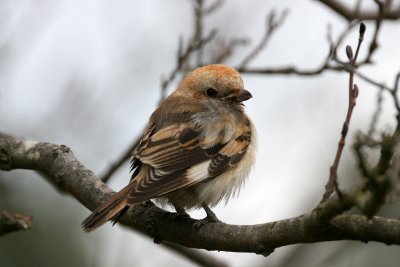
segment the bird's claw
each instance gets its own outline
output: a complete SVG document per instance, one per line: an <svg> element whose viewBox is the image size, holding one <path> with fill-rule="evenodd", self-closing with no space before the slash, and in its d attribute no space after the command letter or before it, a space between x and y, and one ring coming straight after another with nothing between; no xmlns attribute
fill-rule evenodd
<svg viewBox="0 0 400 267"><path fill-rule="evenodd" d="M216 214L211 215L209 214L204 218L196 221L193 225L195 228L199 228L207 224L211 223L215 223L222 222L214 215Z"/></svg>

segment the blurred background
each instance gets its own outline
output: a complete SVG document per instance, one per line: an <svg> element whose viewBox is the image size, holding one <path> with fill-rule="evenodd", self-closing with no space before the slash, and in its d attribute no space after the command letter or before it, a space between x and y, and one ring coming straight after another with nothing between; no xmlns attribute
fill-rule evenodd
<svg viewBox="0 0 400 267"><path fill-rule="evenodd" d="M156 108L161 96L161 82L175 67L179 38L188 39L194 30L193 1L185 0L165 1L107 0L0 0L0 131L22 138L68 145L84 165L98 174L102 174L140 133L152 111ZM238 198L213 210L222 221L232 224L256 224L294 217L311 210L321 199L335 153L347 107L348 73L327 71L315 76L243 74L245 86L254 96L245 106L257 129L259 137L258 159L250 178ZM196 266L189 261L140 234L122 227L107 225L88 235L81 230L80 223L90 212L70 196L60 192L33 171L19 171L0 172L0 210L15 211L33 216L32 229L26 232L12 233L0 238L0 266ZM217 29L219 34L227 38L248 38L247 45L240 46L225 63L235 66L239 64L265 34L265 18L272 9L289 12L284 22L274 34L264 50L249 64L249 68L295 65L302 69L316 69L324 61L329 47L326 36L328 23L335 38L347 27L347 21L317 1L301 0L291 1L245 0L226 1L205 20L204 30ZM291 246L278 249L267 258L252 254L220 252L206 252L233 266L399 266L399 247L373 243L349 242L328 242L324 243ZM391 85L400 67L400 21L385 21L380 32L378 49L374 55L374 64L362 67L362 72L378 81ZM347 140L350 145L357 130L368 131L377 104L378 88L356 78L360 93ZM347 145L339 170L340 186L346 187L359 181L353 153ZM393 129L395 120L392 101L383 93L382 111L377 124L378 133ZM129 167L126 163L110 180L110 185L115 191L120 189L130 180ZM400 215L399 200L392 200L380 213ZM359 53L362 58L366 53L375 22L367 22L366 42ZM342 43L356 46L358 33L355 28ZM377 10L374 1L361 2L361 10ZM196 218L204 218L203 210L189 213ZM167 93L171 92L179 81L179 77L168 86ZM339 48L339 57L345 59L344 46ZM340 1L354 7L357 1Z"/></svg>

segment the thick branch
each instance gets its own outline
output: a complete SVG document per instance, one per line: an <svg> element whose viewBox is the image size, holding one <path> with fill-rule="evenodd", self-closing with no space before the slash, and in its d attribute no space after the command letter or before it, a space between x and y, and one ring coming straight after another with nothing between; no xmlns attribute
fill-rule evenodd
<svg viewBox="0 0 400 267"><path fill-rule="evenodd" d="M344 18L349 21L356 20L362 21L371 20L377 20L380 16L380 12L375 12L367 11L361 12L356 9L351 9L346 5L341 3L341 1L333 0L320 0L318 1L325 5ZM382 19L387 20L395 20L400 19L400 8L394 9L386 8L382 15Z"/></svg>
<svg viewBox="0 0 400 267"><path fill-rule="evenodd" d="M310 214L275 222L255 225L230 225L223 223L211 223L198 228L194 226L195 220L190 218L178 217L157 207L150 202L143 203L128 211L126 215L121 218L121 223L154 237L158 240L164 240L182 245L187 247L240 252L250 252L268 255L276 248L292 244L317 242L344 239L381 242L387 244L400 244L400 220L389 219L376 217L368 221L363 216L355 215L339 215L328 222L330 218L352 206L351 201L341 201L335 196L329 199ZM21 169L28 169L39 170L51 176L61 188L69 192L84 205L92 210L105 200L115 193L103 183L89 170L80 163L66 146L7 138L0 139L0 169L4 170Z"/></svg>

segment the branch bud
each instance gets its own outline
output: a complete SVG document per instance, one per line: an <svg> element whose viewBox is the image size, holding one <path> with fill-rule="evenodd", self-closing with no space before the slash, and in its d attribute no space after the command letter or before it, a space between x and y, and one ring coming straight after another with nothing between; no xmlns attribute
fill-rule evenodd
<svg viewBox="0 0 400 267"><path fill-rule="evenodd" d="M364 35L365 31L366 31L366 27L364 23L362 21L360 24L359 33L360 35Z"/></svg>
<svg viewBox="0 0 400 267"><path fill-rule="evenodd" d="M354 99L358 97L359 93L359 89L357 85L358 84L354 84L354 87L352 92L352 96Z"/></svg>
<svg viewBox="0 0 400 267"><path fill-rule="evenodd" d="M353 52L351 46L347 45L346 48L346 53L349 60L352 60L353 58Z"/></svg>
<svg viewBox="0 0 400 267"><path fill-rule="evenodd" d="M366 27L364 23L362 22L361 22L359 30L359 39L362 41L364 37L364 34L366 30Z"/></svg>

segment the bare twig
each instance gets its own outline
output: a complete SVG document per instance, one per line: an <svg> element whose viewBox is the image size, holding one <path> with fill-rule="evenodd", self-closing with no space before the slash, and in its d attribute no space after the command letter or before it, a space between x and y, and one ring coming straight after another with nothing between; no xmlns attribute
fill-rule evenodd
<svg viewBox="0 0 400 267"><path fill-rule="evenodd" d="M389 92L393 98L395 107L397 111L397 125L394 133L390 136L387 134L382 134L382 140L378 142L374 140L368 135L358 134L357 141L354 146L358 161L359 167L365 179L365 185L363 191L367 192L364 199L360 198L360 201L356 201L356 204L366 216L371 217L377 213L382 205L384 204L390 192L396 185L399 175L398 155L396 153L400 139L400 112L397 93L400 77L400 73L398 73L395 80L393 88L382 88L381 91L385 90ZM380 147L380 156L376 165L372 169L369 165L362 149L363 146L374 147Z"/></svg>
<svg viewBox="0 0 400 267"><path fill-rule="evenodd" d="M107 170L105 170L104 174L103 174L99 176L101 180L105 183L107 183L114 173L127 161L132 157L132 154L138 145L140 141L141 136L138 136L128 147L115 161L115 162L110 165Z"/></svg>
<svg viewBox="0 0 400 267"><path fill-rule="evenodd" d="M283 23L288 13L288 12L287 8L278 16L278 18L275 10L271 10L269 14L267 15L266 20L266 31L263 37L258 45L254 47L254 48L243 60L239 65L239 69L242 69L246 67L249 63L252 60L263 50L268 43L273 34Z"/></svg>
<svg viewBox="0 0 400 267"><path fill-rule="evenodd" d="M212 30L209 34L209 35L202 39L198 42L189 44L183 52L183 42L181 38L179 48L177 54L177 60L175 68L174 68L167 79L163 79L161 86L161 90L162 92L160 100L160 102L165 98L166 94L166 90L169 84L175 79L177 75L183 71L183 68L188 61L193 52L199 49L212 40L216 35L216 31Z"/></svg>
<svg viewBox="0 0 400 267"><path fill-rule="evenodd" d="M330 58L339 63L344 64L344 61L340 60L337 54L337 52L339 48L342 44L344 40L355 26L359 25L359 21L355 21L353 22L349 22L346 28L338 36L336 41L333 41L332 33L332 29L331 25L328 25L327 35L327 39L330 47Z"/></svg>
<svg viewBox="0 0 400 267"><path fill-rule="evenodd" d="M220 7L221 7L224 2L224 0L215 0L214 3L210 4L210 6L203 8L203 13L206 15L208 15L215 11Z"/></svg>
<svg viewBox="0 0 400 267"><path fill-rule="evenodd" d="M367 157L365 153L362 148L368 144L370 144L369 147L371 147L371 143L372 139L365 135L360 132L360 133L357 134L356 142L353 144L353 148L356 154L358 161L358 166L360 171L361 171L362 176L372 180L373 176L372 171L370 165L368 164ZM373 145L374 147L380 145L380 143L374 141Z"/></svg>
<svg viewBox="0 0 400 267"><path fill-rule="evenodd" d="M391 88L385 84L377 81L363 74L357 70L355 68L348 65L345 67L347 71L353 71L356 76L361 79L368 83L381 89L382 89L389 91L393 89Z"/></svg>
<svg viewBox="0 0 400 267"><path fill-rule="evenodd" d="M202 252L196 249L188 248L182 246L174 243L166 242L162 242L162 246L163 245L168 248L175 252L179 252L181 256L183 256L189 260L199 265L199 266L210 267L228 267L228 264L220 260Z"/></svg>
<svg viewBox="0 0 400 267"><path fill-rule="evenodd" d="M233 53L235 49L241 46L244 46L248 44L249 40L245 38L235 38L228 40L222 37L219 37L214 43L209 52L209 63L215 64L218 63L222 63L226 61Z"/></svg>
<svg viewBox="0 0 400 267"><path fill-rule="evenodd" d="M383 96L384 89L383 88L379 88L381 89L377 92L376 104L376 108L371 120L368 132L368 136L371 138L373 137L376 131L376 127L380 116L382 112Z"/></svg>
<svg viewBox="0 0 400 267"><path fill-rule="evenodd" d="M191 44L201 42L204 38L204 20L205 16L209 15L215 11L223 4L224 0L216 0L206 8L204 0L192 0L194 3L194 28L193 35L190 41ZM194 68L201 66L205 64L204 55L204 50L205 46L203 45L198 47L196 56L196 60Z"/></svg>
<svg viewBox="0 0 400 267"><path fill-rule="evenodd" d="M0 236L2 236L9 233L17 231L24 231L30 229L32 220L31 216L22 215L18 213L14 212L9 212L3 211L1 215L0 216Z"/></svg>
<svg viewBox="0 0 400 267"><path fill-rule="evenodd" d="M183 69L177 73L185 74L189 71L205 64L213 64L222 63L228 59L236 48L242 45L246 45L249 41L244 38L233 38L226 40L223 35L218 37L212 45L207 46L207 51L205 45L199 47L196 51L192 51L191 55L188 56L182 68ZM194 4L194 27L192 36L189 41L189 45L198 42L204 38L203 34L204 32L204 21L206 17L217 10L224 2L224 0L216 0L206 7L204 0L191 0ZM271 23L280 24L281 22L273 16L271 16ZM285 14L281 14L282 23ZM276 28L280 25L270 25ZM179 50L183 52L183 49Z"/></svg>
<svg viewBox="0 0 400 267"><path fill-rule="evenodd" d="M242 69L238 68L241 73L250 74L275 75L294 75L306 77L312 77L320 74L326 71L330 71L341 72L343 71L352 72L359 78L368 83L379 88L382 88L388 91L394 90L392 88L383 83L377 81L367 76L356 69L350 65L333 65L326 62L325 58L324 61L320 66L313 69L302 69L295 66L278 67L262 68L246 68Z"/></svg>
<svg viewBox="0 0 400 267"><path fill-rule="evenodd" d="M379 46L378 41L378 35L379 35L383 19L384 19L384 4L383 2L379 0L375 0L376 5L377 4L379 12L378 13L375 24L375 28L372 39L369 46L367 55L365 59L361 62L358 64L371 63L372 63L372 56Z"/></svg>
<svg viewBox="0 0 400 267"><path fill-rule="evenodd" d="M314 76L322 73L327 70L342 71L344 70L344 67L339 66L325 65L325 59L323 63L320 67L313 69L306 70L302 69L301 69L295 66L278 67L262 68L237 68L238 71L242 73L249 74L253 74L274 75L287 75L310 76Z"/></svg>
<svg viewBox="0 0 400 267"><path fill-rule="evenodd" d="M342 60L338 57L337 52L346 37L354 27L359 23L357 20L351 21L338 37L336 41L333 40L331 32L331 26L328 24L327 38L329 46L329 51L327 56L319 66L311 69L305 70L295 66L276 67L258 68L239 67L237 68L240 72L250 74L277 75L286 75L311 76L315 76L327 71L337 71L339 72L344 70L349 72L353 72L356 76L369 83L380 88L384 88L386 90L391 90L393 89L384 84L376 81L356 70L361 66L372 63L372 57L378 46L378 36L381 29L381 25L383 20L382 15L375 18L376 22L375 31L374 29L373 37L369 46L368 52L364 60L356 62L354 66L353 66ZM380 7L380 14L386 10L385 5L381 6L379 0L378 7ZM359 9L359 2L354 11L357 13Z"/></svg>
<svg viewBox="0 0 400 267"><path fill-rule="evenodd" d="M350 32L358 23L356 22L351 22L342 32L334 42L331 32L331 26L328 24L327 38L329 46L329 50L326 57L324 59L317 67L307 70L299 68L295 66L277 67L263 68L259 68L237 67L238 71L242 73L251 74L274 75L286 75L311 76L315 76L320 74L326 71L333 71L340 72L344 70L349 72L353 72L356 76L369 83L373 85L388 90L392 89L384 84L380 83L365 75L359 72L356 68L362 65L371 63L365 60L361 63L355 63L355 66L350 65L339 58L337 54L337 51L343 42L345 38ZM331 64L330 62L332 60L337 64Z"/></svg>
<svg viewBox="0 0 400 267"><path fill-rule="evenodd" d="M318 75L327 70L336 71L340 71L347 70L346 64L337 57L337 51L340 46L345 38L350 32L358 23L356 22L350 22L347 26L338 37L336 41L333 40L332 33L331 25L328 25L327 36L329 47L328 53L324 60L320 65L320 66L313 69L307 70L303 70L294 66L283 67L279 68L248 69L248 68L241 66L237 67L240 72L247 73L268 74L275 75L280 74L284 75L291 74L302 76L313 76ZM331 58L339 65L334 65L330 64Z"/></svg>
<svg viewBox="0 0 400 267"><path fill-rule="evenodd" d="M194 33L190 43L199 43L203 36L203 24L204 4L204 0L194 0L194 29ZM196 61L197 59L196 65L200 65L202 64L203 56L203 47L199 46L197 53L197 56Z"/></svg>
<svg viewBox="0 0 400 267"><path fill-rule="evenodd" d="M343 149L345 145L345 140L347 135L352 114L354 108L356 104L356 100L359 91L357 85L353 82L354 76L354 72L350 70L349 77L349 101L347 113L345 121L341 132L341 136L335 158L334 162L330 168L330 173L328 181L325 187L325 192L322 199L322 202L326 201L335 189L340 197L340 191L338 190L337 177L337 172ZM346 47L346 53L348 57L350 65L354 67L356 64L357 59L366 28L364 24L360 23L359 39L355 55L354 56L350 45Z"/></svg>
<svg viewBox="0 0 400 267"><path fill-rule="evenodd" d="M396 147L399 141L399 124L392 136L384 135L380 144L380 157L375 167L369 172L372 175L364 176L366 181L364 190L368 192L367 198L361 201L357 202L357 205L366 216L370 218L376 214L385 202L387 196L392 188L392 180L391 176L395 171L398 177L398 166L394 165L392 162Z"/></svg>
<svg viewBox="0 0 400 267"><path fill-rule="evenodd" d="M396 109L398 113L397 118L400 124L400 106L398 92L399 88L400 76L400 70L396 76L393 89L388 91L391 93L394 103Z"/></svg>

